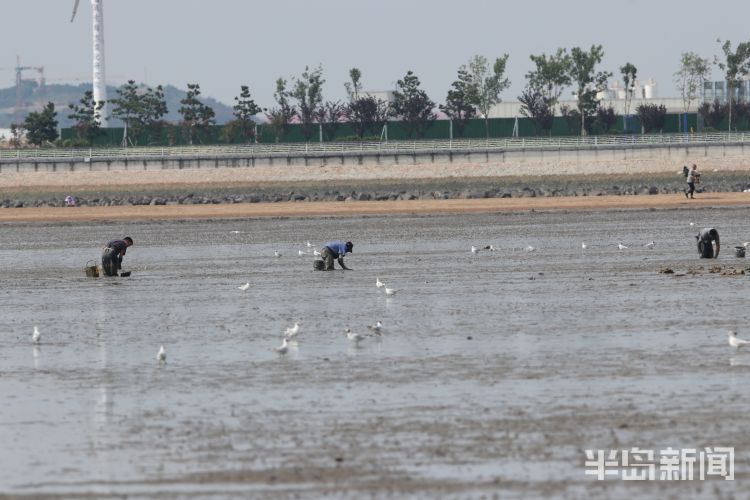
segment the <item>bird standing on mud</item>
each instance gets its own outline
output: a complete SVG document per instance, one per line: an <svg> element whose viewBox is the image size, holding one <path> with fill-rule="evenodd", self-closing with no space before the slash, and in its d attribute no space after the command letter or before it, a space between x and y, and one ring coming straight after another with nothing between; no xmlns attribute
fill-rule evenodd
<svg viewBox="0 0 750 500"><path fill-rule="evenodd" d="M731 331L729 332L728 341L729 345L736 348L740 348L743 345L750 343L749 341L741 339L737 337L737 332L735 331Z"/></svg>
<svg viewBox="0 0 750 500"><path fill-rule="evenodd" d="M365 336L359 333L352 332L348 327L345 331L347 338L351 341L356 343L357 345L360 341L364 340Z"/></svg>
<svg viewBox="0 0 750 500"><path fill-rule="evenodd" d="M298 322L295 322L293 326L294 327L290 327L285 330L284 338L287 339L291 339L297 336L298 333L300 329L300 326Z"/></svg>
<svg viewBox="0 0 750 500"><path fill-rule="evenodd" d="M163 345L161 345L159 350L156 356L157 361L160 363L166 363L166 353L165 349Z"/></svg>
<svg viewBox="0 0 750 500"><path fill-rule="evenodd" d="M275 348L275 351L280 355L285 355L287 352L289 347L288 346L288 341L286 337L284 337L280 346Z"/></svg>

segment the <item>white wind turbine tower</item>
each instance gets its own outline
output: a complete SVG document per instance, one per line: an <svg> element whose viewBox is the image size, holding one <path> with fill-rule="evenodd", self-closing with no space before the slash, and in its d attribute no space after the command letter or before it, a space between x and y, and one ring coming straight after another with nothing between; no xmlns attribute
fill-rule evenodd
<svg viewBox="0 0 750 500"><path fill-rule="evenodd" d="M102 101L105 103L100 112L100 123L102 127L107 127L107 95L106 90L105 67L103 4L103 0L91 0L92 10L93 38L93 99L95 103ZM73 23L79 4L80 0L75 0L71 21Z"/></svg>

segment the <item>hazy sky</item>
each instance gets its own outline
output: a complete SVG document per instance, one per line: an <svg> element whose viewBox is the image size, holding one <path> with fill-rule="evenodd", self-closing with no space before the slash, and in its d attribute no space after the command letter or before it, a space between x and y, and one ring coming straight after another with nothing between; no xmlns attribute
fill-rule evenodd
<svg viewBox="0 0 750 500"><path fill-rule="evenodd" d="M259 104L270 107L276 77L293 78L308 66L323 65L325 99L342 99L350 67L361 68L365 90L389 90L410 69L416 73L433 101L442 103L459 66L476 53L492 58L509 52L507 73L513 85L503 95L503 100L514 100L524 86L526 73L531 67L529 54L551 53L559 47L603 45L605 55L601 68L614 72L619 79L619 67L628 61L636 65L640 79L655 78L661 98L676 95L671 76L678 68L681 51L693 51L710 58L721 53L717 38L728 39L735 43L749 40L750 1L643 0L495 1L487 0L383 0L366 2L351 0L104 0L107 78L109 84L119 84L129 79L185 87L186 82L198 82L204 93L230 104L242 84L247 84ZM73 0L0 0L0 67L12 68L18 53L23 65L44 66L48 81L91 80L91 9L89 0L82 0L75 23L69 23ZM14 73L0 69L0 87L13 86Z"/></svg>

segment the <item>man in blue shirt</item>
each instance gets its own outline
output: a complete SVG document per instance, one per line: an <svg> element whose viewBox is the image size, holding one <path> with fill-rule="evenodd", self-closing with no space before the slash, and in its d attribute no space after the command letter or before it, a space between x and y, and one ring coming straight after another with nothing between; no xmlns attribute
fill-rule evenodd
<svg viewBox="0 0 750 500"><path fill-rule="evenodd" d="M117 276L121 266L122 259L126 252L126 249L134 243L131 237L126 237L121 240L111 240L104 246L102 257L102 269L105 276Z"/></svg>
<svg viewBox="0 0 750 500"><path fill-rule="evenodd" d="M328 241L321 251L321 256L324 262L324 271L330 271L334 270L334 258L338 260L338 262L342 269L347 270L352 270L345 266L343 259L345 254L353 252L353 242L348 242L344 243L339 240Z"/></svg>

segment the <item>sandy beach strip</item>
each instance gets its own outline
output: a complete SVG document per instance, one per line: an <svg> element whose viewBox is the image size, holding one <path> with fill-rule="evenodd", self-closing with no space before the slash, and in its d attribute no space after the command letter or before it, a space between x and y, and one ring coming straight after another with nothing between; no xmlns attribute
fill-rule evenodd
<svg viewBox="0 0 750 500"><path fill-rule="evenodd" d="M294 217L326 217L412 214L416 215L537 211L578 211L624 209L687 209L705 207L750 207L750 193L736 193L705 193L690 201L680 194L628 196L599 196L465 199L394 201L310 202L248 203L226 204L170 205L155 206L143 205L88 207L48 207L10 208L0 210L0 222L60 222L116 220L224 219L229 218Z"/></svg>

